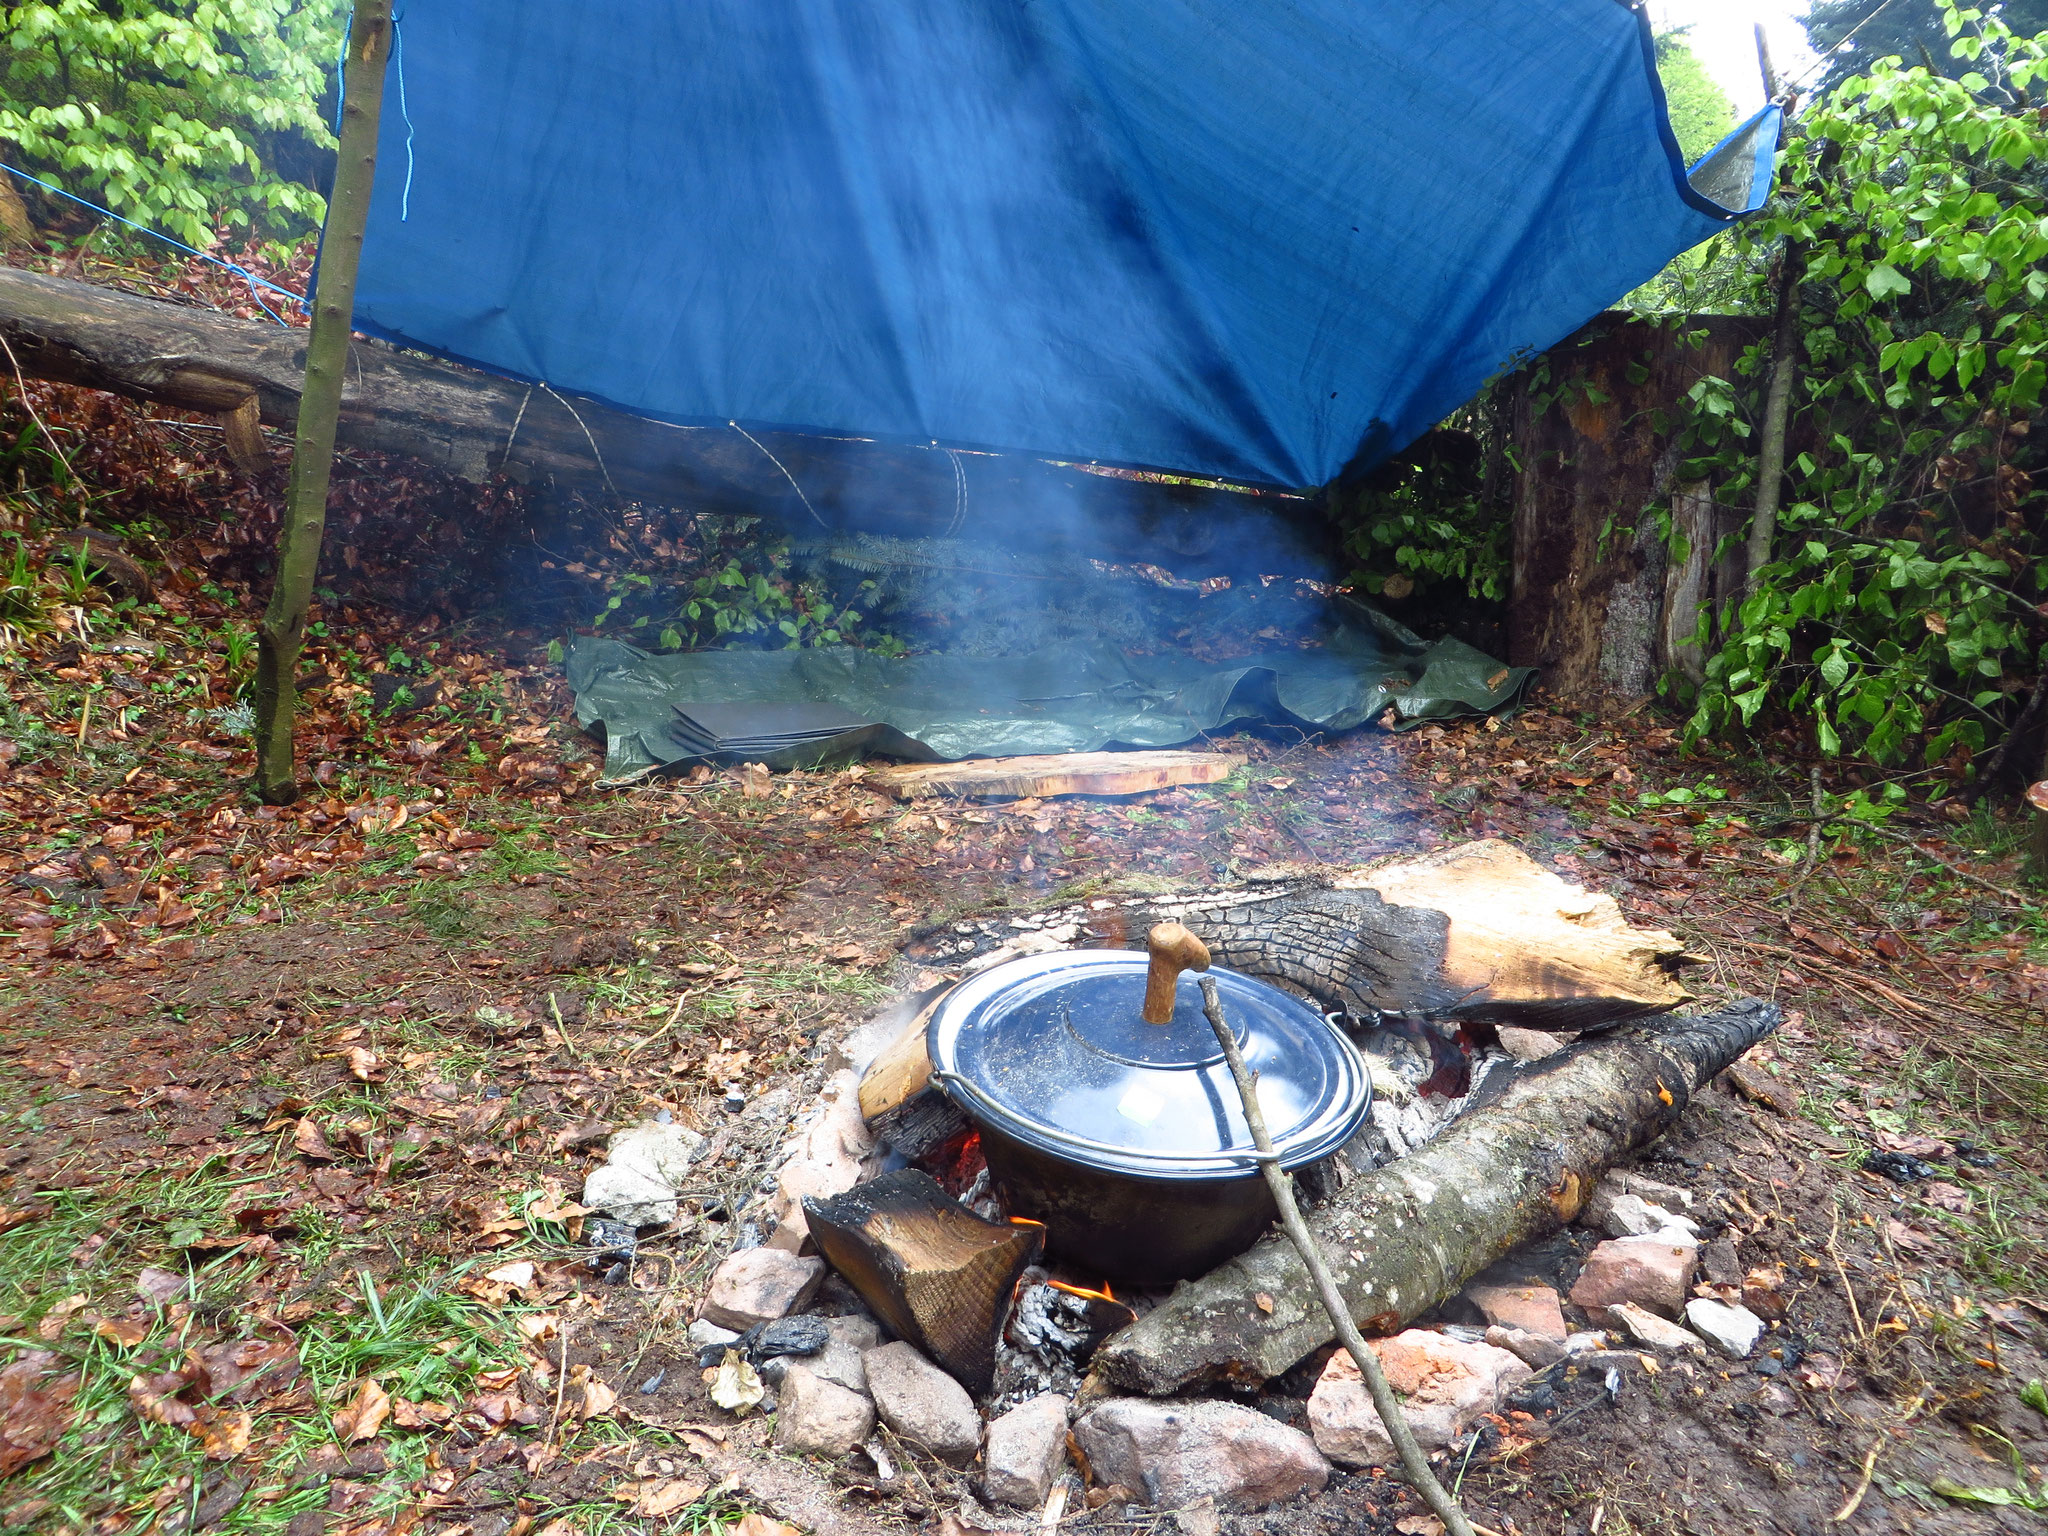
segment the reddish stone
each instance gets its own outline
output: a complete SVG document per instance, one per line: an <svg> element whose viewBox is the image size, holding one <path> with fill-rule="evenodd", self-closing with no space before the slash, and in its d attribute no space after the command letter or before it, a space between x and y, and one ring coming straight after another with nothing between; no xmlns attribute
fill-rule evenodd
<svg viewBox="0 0 2048 1536"><path fill-rule="evenodd" d="M1531 1367L1506 1350L1487 1344L1464 1343L1427 1330L1411 1329L1389 1339L1371 1341L1418 1443L1427 1451L1445 1447L1482 1415L1496 1412L1505 1393L1531 1377ZM1333 1460L1346 1466L1395 1465L1395 1451L1350 1353L1341 1351L1331 1358L1309 1400L1309 1419L1317 1448Z"/></svg>
<svg viewBox="0 0 2048 1536"><path fill-rule="evenodd" d="M1612 1239L1595 1246L1569 1296L1598 1323L1608 1323L1606 1308L1617 1303L1631 1304L1674 1320L1680 1315L1688 1298L1698 1252L1697 1244L1657 1235Z"/></svg>
<svg viewBox="0 0 2048 1536"><path fill-rule="evenodd" d="M1464 1293L1466 1299L1480 1311L1489 1325L1519 1330L1563 1341L1569 1334L1557 1293L1548 1286L1537 1284L1506 1285L1474 1282Z"/></svg>

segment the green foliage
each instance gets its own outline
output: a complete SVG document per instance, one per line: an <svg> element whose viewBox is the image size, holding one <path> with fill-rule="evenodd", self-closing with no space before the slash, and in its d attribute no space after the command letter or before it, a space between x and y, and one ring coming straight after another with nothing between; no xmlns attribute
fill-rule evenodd
<svg viewBox="0 0 2048 1536"><path fill-rule="evenodd" d="M0 7L0 149L45 179L204 250L225 231L289 240L318 228L325 201L307 182L318 160L335 142L318 109L340 45L346 6L324 0L43 0Z"/></svg>
<svg viewBox="0 0 2048 1536"><path fill-rule="evenodd" d="M1346 581L1355 588L1396 600L1439 586L1458 586L1470 597L1496 603L1506 598L1511 572L1511 528L1504 502L1497 493L1510 472L1495 391L1489 390L1478 402L1402 456L1373 472L1354 493L1333 492L1333 511L1342 531L1344 551L1358 564ZM1497 462L1481 468L1489 450Z"/></svg>
<svg viewBox="0 0 2048 1536"><path fill-rule="evenodd" d="M861 643L862 606L872 606L879 590L873 581L863 582L853 603L837 603L821 582L792 579L786 544L766 544L678 581L662 581L636 570L609 579L605 605L592 621L594 629L619 622L641 643L669 651L748 646L788 649ZM885 636L874 636L868 648L901 651L901 644Z"/></svg>
<svg viewBox="0 0 2048 1536"><path fill-rule="evenodd" d="M1748 299L1748 275L1732 241L1719 236L1676 257L1662 272L1622 300L1620 307L1644 314L1696 315L1739 311ZM1684 27L1660 34L1656 41L1658 67L1674 132L1688 164L1697 163L1737 125L1733 103L1691 50Z"/></svg>
<svg viewBox="0 0 2048 1536"><path fill-rule="evenodd" d="M1728 95L1695 56L1687 39L1688 27L1661 32L1656 39L1656 60L1673 129L1688 165L1698 162L1735 127L1736 113Z"/></svg>
<svg viewBox="0 0 2048 1536"><path fill-rule="evenodd" d="M1768 708L1808 721L1823 753L1857 752L1884 764L1920 757L1959 775L2003 738L2041 665L2048 564L2029 431L2048 379L2048 194L2048 131L2034 111L2009 112L1975 71L1956 80L1881 63L1814 109L1788 148L1781 200L1737 235L1756 288L1767 291L1766 257L1798 262L1802 348L1778 541L1756 592L1729 615L1692 722L1693 734L1751 725ZM1760 346L1743 358L1735 381L1710 381L1695 392L1686 478L1713 479L1724 504L1754 502L1754 434L1767 361ZM2016 93L2048 74L2048 40L2015 39L1996 20L1943 3L1957 58L1980 60Z"/></svg>
<svg viewBox="0 0 2048 1536"><path fill-rule="evenodd" d="M1960 62L1950 53L1943 6L1934 0L1820 0L1813 0L1803 24L1817 54L1826 55L1847 42L1832 58L1817 90L1828 93L1853 75L1869 72L1881 58L1894 57L1907 66L1922 65L1957 78L1969 70L1969 61ZM1997 9L1998 20L2010 31L2024 37L2048 30L2048 0L2003 0Z"/></svg>

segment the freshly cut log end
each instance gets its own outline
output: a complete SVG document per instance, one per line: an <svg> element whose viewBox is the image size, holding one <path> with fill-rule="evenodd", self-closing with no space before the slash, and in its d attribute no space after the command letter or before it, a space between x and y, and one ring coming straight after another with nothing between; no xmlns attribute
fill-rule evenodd
<svg viewBox="0 0 2048 1536"><path fill-rule="evenodd" d="M1046 798L1067 795L1118 797L1146 793L1178 785L1217 783L1227 778L1246 762L1242 755L1180 750L1039 755L887 768L869 774L864 782L904 800L936 796L983 799Z"/></svg>
<svg viewBox="0 0 2048 1536"><path fill-rule="evenodd" d="M950 990L950 986L934 995L903 1030L877 1053L864 1071L858 1092L861 1114L870 1124L927 1091L933 1071L926 1044L927 1028L932 1011Z"/></svg>
<svg viewBox="0 0 2048 1536"><path fill-rule="evenodd" d="M1279 882L1265 890L1228 892L1158 906L1151 915L1179 920L1205 939L1217 964L1292 984L1325 1005L1357 1013L1400 1012L1556 1031L1584 1030L1669 1010L1693 1000L1678 978L1683 967L1703 962L1669 932L1632 927L1612 899L1566 881L1502 840L1485 840L1352 871Z"/></svg>
<svg viewBox="0 0 2048 1536"><path fill-rule="evenodd" d="M995 1350L1019 1276L1038 1254L1042 1234L1037 1226L990 1223L957 1202L929 1175L905 1168L828 1199L806 1198L804 1208L810 1234L829 1263L847 1280L889 1328L976 1393L986 1392L993 1383Z"/></svg>
<svg viewBox="0 0 2048 1536"><path fill-rule="evenodd" d="M1602 1174L1625 1154L1651 1141L1677 1119L1697 1091L1779 1025L1781 1012L1771 1003L1748 1000L1710 1014L1645 1020L1521 1067L1499 1098L1470 1114L1411 1156L1356 1180L1309 1221L1354 1319L1366 1332L1391 1332L1442 1302L1488 1265L1575 1217ZM1335 1336L1310 1275L1290 1240L1276 1233L1210 1273L1177 1289L1165 1303L1103 1344L1093 1370L1111 1388L1162 1396L1217 1382L1252 1385L1278 1376Z"/></svg>

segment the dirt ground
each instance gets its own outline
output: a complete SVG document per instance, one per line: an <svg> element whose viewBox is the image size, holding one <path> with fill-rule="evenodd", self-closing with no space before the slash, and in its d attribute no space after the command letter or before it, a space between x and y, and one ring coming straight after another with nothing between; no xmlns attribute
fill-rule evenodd
<svg viewBox="0 0 2048 1536"><path fill-rule="evenodd" d="M1005 925L1056 905L1242 880L1271 865L1342 864L1499 835L1710 957L1693 984L1702 998L1773 996L1789 1023L1645 1157L1651 1173L1694 1191L1708 1235L1733 1243L1748 1299L1778 1320L1764 1355L1747 1365L1664 1359L1543 1382L1446 1462L1476 1518L1497 1533L2024 1531L2048 1508L2041 1147L2048 932L2016 885L2019 825L1984 811L1909 808L1880 829L1812 837L1806 768L1770 742L1745 760L1688 754L1655 708L1591 714L1539 698L1516 718L1317 742L1233 736L1251 765L1229 783L1123 799L903 806L863 786L861 772L782 775L757 799L730 773L605 789L540 635L334 603L308 654L307 798L280 810L249 799L243 635L255 612L230 544L198 537L142 550L148 594L95 586L0 653L0 962L0 1234L0 1530L483 1536L721 1529L753 1509L819 1532L974 1527L963 1477L908 1453L898 1478L768 1455L765 1422L715 1408L681 1338L705 1274L732 1245L768 1159L856 1024L966 959L968 920ZM626 1266L593 1267L572 1202L608 1131L663 1112L714 1137L682 1216ZM1428 1530L1411 1497L1386 1477L1342 1474L1315 1500L1221 1520L1230 1536ZM1210 1517L1074 1501L1072 1529L1205 1532ZM1300 1423L1312 1372L1291 1372L1256 1402ZM1571 1233L1528 1257L1560 1276L1591 1238Z"/></svg>

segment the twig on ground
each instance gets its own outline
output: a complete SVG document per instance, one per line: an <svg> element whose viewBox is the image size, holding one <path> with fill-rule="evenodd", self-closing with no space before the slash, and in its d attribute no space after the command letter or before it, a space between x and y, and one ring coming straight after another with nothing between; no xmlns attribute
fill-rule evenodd
<svg viewBox="0 0 2048 1536"><path fill-rule="evenodd" d="M1833 1522L1840 1523L1849 1519L1860 1506L1873 1480L1875 1466L1880 1452L1885 1442L1885 1436L1881 1434L1874 1442L1863 1460L1860 1480L1841 1508L1831 1518Z"/></svg>
<svg viewBox="0 0 2048 1536"><path fill-rule="evenodd" d="M1214 978L1200 978L1205 1012L1230 1067L1258 1153L1259 1167L1278 1208L1282 1225L1315 1280L1321 1300L1339 1336L1361 1372L1377 1412L1409 1480L1451 1536L1479 1536L1456 1500L1439 1482L1414 1437L1381 1364L1360 1333L1299 1210L1287 1175L1282 1168L1256 1095L1256 1084L1224 1014Z"/></svg>
<svg viewBox="0 0 2048 1536"><path fill-rule="evenodd" d="M1909 836L1881 827L1873 827L1872 830L1915 851L1960 879L1978 886L1997 895L2018 907L2024 908L2034 905L2024 894L1998 884L1961 868L1928 849Z"/></svg>
<svg viewBox="0 0 2048 1536"><path fill-rule="evenodd" d="M566 1382L569 1323L565 1317L560 1328L560 1363L558 1367L555 1395L548 1428L544 1443L550 1445L554 1443L560 1424L562 1406Z"/></svg>
<svg viewBox="0 0 2048 1536"><path fill-rule="evenodd" d="M694 994L691 990L686 989L679 994L674 1007L667 1019L654 1033L640 1040L625 1051L623 1059L629 1060L640 1051L667 1035L677 1022L685 1005ZM557 1015L559 1021L559 1009Z"/></svg>
<svg viewBox="0 0 2048 1536"><path fill-rule="evenodd" d="M552 1014L557 1033L573 1060L580 1060L580 1053L570 1035L562 1014L556 992L551 989L548 995L549 1006Z"/></svg>
<svg viewBox="0 0 2048 1536"><path fill-rule="evenodd" d="M1825 810L1825 793L1822 785L1820 768L1815 764L1810 770L1810 786L1812 823L1809 828L1806 851L1802 860L1800 873L1785 893L1788 900L1797 895L1818 868L1822 835L1829 819Z"/></svg>
<svg viewBox="0 0 2048 1536"><path fill-rule="evenodd" d="M1828 1242L1828 1251L1842 1284L1843 1292L1859 1340L1867 1342L1869 1335L1858 1305L1851 1282L1837 1245L1841 1213L1837 1209Z"/></svg>

